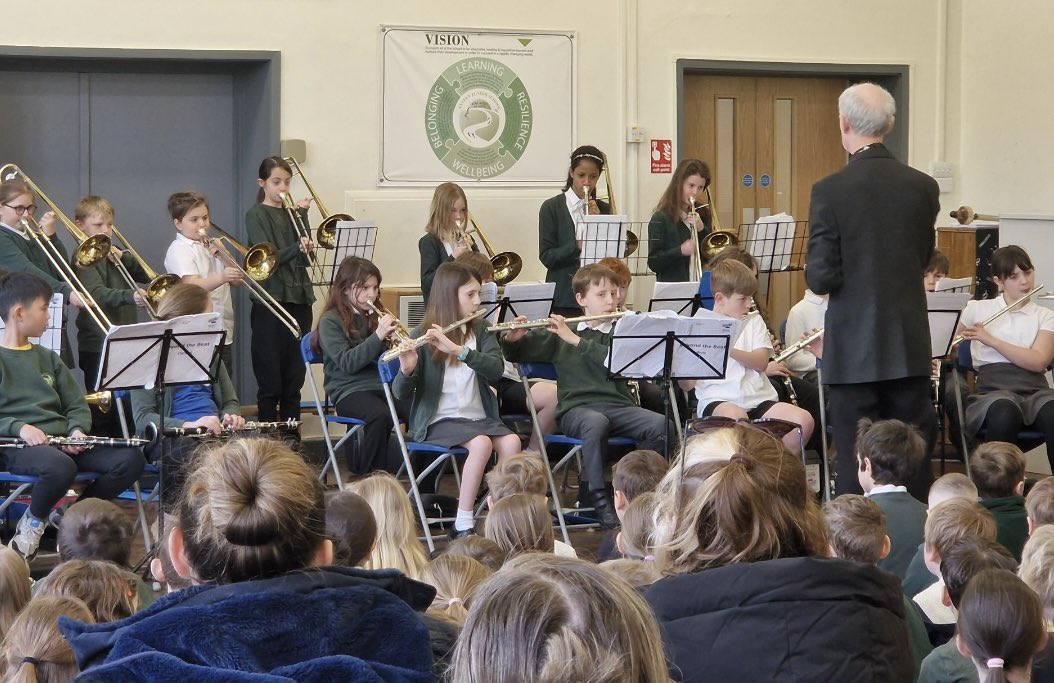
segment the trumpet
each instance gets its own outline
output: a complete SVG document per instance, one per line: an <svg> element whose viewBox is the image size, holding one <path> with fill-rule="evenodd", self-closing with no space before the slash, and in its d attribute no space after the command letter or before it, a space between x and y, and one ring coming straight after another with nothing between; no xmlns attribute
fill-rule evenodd
<svg viewBox="0 0 1054 683"><path fill-rule="evenodd" d="M493 277L494 281L497 285L502 286L514 280L519 274L522 269L522 258L517 254L510 251L495 253L495 249L473 216L469 214L469 222L471 227L468 231L460 232L462 226L458 225L459 237L472 240L471 234L474 232L478 234L494 270Z"/></svg>
<svg viewBox="0 0 1054 683"><path fill-rule="evenodd" d="M111 224L111 231L120 240L124 247L138 263L149 280L146 286L145 307L152 318L157 318L156 308L166 293L182 280L179 275L169 273L158 275L132 246L115 225ZM116 247L113 247L111 242L111 251L109 257L121 276L129 285L133 291L137 290L138 286L128 269L121 261Z"/></svg>
<svg viewBox="0 0 1054 683"><path fill-rule="evenodd" d="M140 447L150 444L148 439L134 437L130 438L115 438L86 435L77 437L73 436L60 437L56 436L48 436L47 445L55 447L77 447L87 449L98 447ZM30 447L21 437L0 437L0 448L26 448Z"/></svg>
<svg viewBox="0 0 1054 683"><path fill-rule="evenodd" d="M342 221L353 221L353 217L345 213L338 213L330 214L309 182L295 158L291 156L282 158L294 169L294 173L300 176L305 186L323 217L322 221L317 228L315 241L321 248L330 249L335 248L336 240L336 223Z"/></svg>
<svg viewBox="0 0 1054 683"><path fill-rule="evenodd" d="M380 362L385 363L389 362L408 352L413 351L429 343L429 338L425 335L407 340L408 346L401 345L388 351L380 356ZM464 325L481 317L486 313L486 309L479 309L472 314L461 319L441 329L440 333L444 335Z"/></svg>
<svg viewBox="0 0 1054 683"><path fill-rule="evenodd" d="M777 362L783 362L801 351L824 335L824 329L818 329L795 343L785 348L774 360Z"/></svg>
<svg viewBox="0 0 1054 683"><path fill-rule="evenodd" d="M57 274L84 303L84 309L99 328L105 333L112 327L113 323L79 278L56 244L44 232L42 228L32 215L25 213L19 222L25 232L42 251ZM36 183L15 164L9 163L0 168L0 179L5 180L16 178L22 180L56 216L61 223L74 237L78 243L71 260L79 268L88 268L110 255L112 245L109 237L104 234L98 234L90 237L83 233L39 187Z"/></svg>
<svg viewBox="0 0 1054 683"><path fill-rule="evenodd" d="M292 222L298 238L302 242L305 240L311 241L311 237L310 230L303 217L299 212L295 203L291 197L283 191L280 195L283 206L286 210ZM322 283L324 280L322 266L318 259L314 249L306 252L309 262L309 267L313 283Z"/></svg>
<svg viewBox="0 0 1054 683"><path fill-rule="evenodd" d="M1020 299L1012 303L1007 305L979 324L984 327L996 320L998 318L1007 313L1016 307L1028 301L1039 292L1044 289L1044 285L1038 285ZM965 336L961 334L955 337L952 341L952 347L966 340Z"/></svg>
<svg viewBox="0 0 1054 683"><path fill-rule="evenodd" d="M230 436L240 432L267 430L294 430L300 427L300 421L295 419L289 419L284 421L264 422L246 421L243 426L235 428L229 425L223 425L221 436ZM203 437L210 434L209 428L202 426L188 427L167 428L162 431L165 437Z"/></svg>
<svg viewBox="0 0 1054 683"><path fill-rule="evenodd" d="M399 319L393 314L380 302L367 301L367 304L370 308L379 318L385 315L391 315L395 320L396 326L392 333L392 337L388 340L393 346L411 340L411 333Z"/></svg>
<svg viewBox="0 0 1054 683"><path fill-rule="evenodd" d="M297 339L301 337L302 332L296 319L277 302L266 290L260 282L267 279L278 265L277 247L270 243L263 243L247 248L236 241L234 237L218 226L211 224L222 236L218 238L209 238L207 229L203 228L198 231L202 244L208 249L215 246L219 258L246 276L244 281L251 294L286 327ZM244 255L244 264L240 264L223 244L226 240Z"/></svg>
<svg viewBox="0 0 1054 683"><path fill-rule="evenodd" d="M533 329L546 328L552 325L549 318L536 320L519 322L512 321L497 324L486 327L488 332L504 332L522 329ZM565 324L577 324L583 322L602 320L614 320L635 312L633 311L619 311L611 313L587 316L582 316L564 319Z"/></svg>

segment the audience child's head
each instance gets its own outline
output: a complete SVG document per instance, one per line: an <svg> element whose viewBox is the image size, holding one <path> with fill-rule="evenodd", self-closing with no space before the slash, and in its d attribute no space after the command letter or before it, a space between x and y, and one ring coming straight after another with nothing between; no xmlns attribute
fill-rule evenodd
<svg viewBox="0 0 1054 683"><path fill-rule="evenodd" d="M1022 495L1025 475L1026 459L1020 448L1013 444L1005 442L986 442L979 445L970 457L971 475L977 487L979 495L984 500Z"/></svg>
<svg viewBox="0 0 1054 683"><path fill-rule="evenodd" d="M437 593L430 608L440 612L454 621L459 625L463 625L468 614L472 599L479 587L493 572L476 560L464 555L450 554L443 554L430 561L422 572L421 581L434 587Z"/></svg>
<svg viewBox="0 0 1054 683"><path fill-rule="evenodd" d="M952 547L942 559L940 567L941 577L944 583L944 592L943 601L946 606L954 610L958 610L962 595L971 579L982 571L990 569L1003 569L1013 572L1018 570L1017 562L1007 549L996 542L976 537L964 539Z"/></svg>
<svg viewBox="0 0 1054 683"><path fill-rule="evenodd" d="M65 597L39 596L30 601L14 621L3 642L2 649L6 673L5 681L13 683L66 683L76 677L79 671L73 652L68 642L58 629L58 619L63 616L88 624L95 623L91 613L81 600Z"/></svg>
<svg viewBox="0 0 1054 683"><path fill-rule="evenodd" d="M171 194L167 201L167 208L176 230L183 236L191 240L201 240L203 230L207 233L210 227L208 199L203 195L193 191L183 191Z"/></svg>
<svg viewBox="0 0 1054 683"><path fill-rule="evenodd" d="M865 418L858 423L856 447L859 467L858 477L864 492L870 492L875 486L890 485L905 486L915 475L925 458L925 441L913 426L898 420L886 420L874 422Z"/></svg>
<svg viewBox="0 0 1054 683"><path fill-rule="evenodd" d="M260 438L237 438L200 449L177 506L179 521L169 538L169 549L173 565L179 574L196 582L222 584L272 577L310 566L331 564L332 545L325 535L325 512L322 487L314 473L301 457L280 441Z"/></svg>
<svg viewBox="0 0 1054 683"><path fill-rule="evenodd" d="M928 496L928 508L932 509L944 501L954 498L964 498L970 501L978 501L977 486L963 473L947 473L936 480L931 487Z"/></svg>
<svg viewBox="0 0 1054 683"><path fill-rule="evenodd" d="M1027 514L1030 534L1043 525L1054 524L1054 477L1049 477L1037 482L1028 493L1025 500L1025 506Z"/></svg>
<svg viewBox="0 0 1054 683"><path fill-rule="evenodd" d="M669 468L667 462L657 451L645 450L633 450L624 456L614 465L612 481L614 492L614 503L616 514L622 518L628 505L638 496L656 490Z"/></svg>
<svg viewBox="0 0 1054 683"><path fill-rule="evenodd" d="M657 496L653 491L636 496L626 509L622 517L622 527L616 538L616 544L624 558L654 563L655 540L654 535L654 519L658 501Z"/></svg>
<svg viewBox="0 0 1054 683"><path fill-rule="evenodd" d="M495 542L483 536L471 535L453 541L449 544L443 554L448 555L462 555L476 560L492 572L499 571L506 561L506 554Z"/></svg>
<svg viewBox="0 0 1054 683"><path fill-rule="evenodd" d="M643 562L635 559L621 558L603 561L598 566L603 570L613 576L622 579L635 589L640 589L651 585L660 579L661 575L655 562L651 561Z"/></svg>
<svg viewBox="0 0 1054 683"><path fill-rule="evenodd" d="M615 274L618 291L617 298L617 303L619 307L623 306L627 297L629 287L632 282L632 274L626 262L622 259L611 257L606 257L597 262L600 265L608 268Z"/></svg>
<svg viewBox="0 0 1054 683"><path fill-rule="evenodd" d="M617 307L618 293L617 276L608 268L596 263L584 266L577 271L572 278L572 288L577 304L582 307L586 315L598 315L614 312Z"/></svg>
<svg viewBox="0 0 1054 683"><path fill-rule="evenodd" d="M192 581L179 575L173 566L169 550L169 537L178 522L178 517L170 513L164 513L163 537L159 532L156 524L153 526L157 543L155 557L151 559L150 568L153 579L165 587L165 593L172 593L193 585Z"/></svg>
<svg viewBox="0 0 1054 683"><path fill-rule="evenodd" d="M969 582L962 597L958 613L956 642L960 653L972 659L982 683L1002 683L1011 679L1014 674L1024 676L1019 680L1028 680L1033 656L1046 645L1047 635L1044 625L1042 605L1035 593L1010 571L999 569L990 569L981 572Z"/></svg>
<svg viewBox="0 0 1054 683"><path fill-rule="evenodd" d="M27 336L39 336L46 330L49 316L48 305L52 295L52 287L42 279L29 273L19 272L0 273L0 317L6 325L15 325L21 333Z"/></svg>
<svg viewBox="0 0 1054 683"><path fill-rule="evenodd" d="M360 495L344 489L330 497L326 504L326 533L334 547L334 564L350 567L358 567L365 563L377 539L377 522L368 502Z"/></svg>
<svg viewBox="0 0 1054 683"><path fill-rule="evenodd" d="M779 440L754 427L738 424L730 428L736 431L740 446L728 461L711 461L698 464L693 468L706 468L705 479L692 484L693 492L678 482L666 487L668 477L660 491L656 553L660 570L664 575L684 574L740 562L753 562L789 557L826 556L828 552L826 536L819 509L809 489L801 462L790 453ZM682 496L678 509L677 492L680 487Z"/></svg>
<svg viewBox="0 0 1054 683"><path fill-rule="evenodd" d="M924 272L924 279L925 291L930 292L935 291L936 286L939 281L948 275L950 268L950 263L948 257L938 250L934 250Z"/></svg>
<svg viewBox="0 0 1054 683"><path fill-rule="evenodd" d="M1046 620L1054 622L1054 525L1045 525L1036 529L1025 544L1019 571L1019 575L1025 583L1037 593L1043 603Z"/></svg>
<svg viewBox="0 0 1054 683"><path fill-rule="evenodd" d="M454 683L514 680L529 683L548 681L609 681L614 683L669 680L661 636L650 608L630 585L586 561L543 554L527 554L514 559L479 588L454 653L450 680Z"/></svg>
<svg viewBox="0 0 1054 683"><path fill-rule="evenodd" d="M31 594L31 580L29 567L25 560L13 550L6 546L0 546L0 642L4 638L15 618L30 600Z"/></svg>
<svg viewBox="0 0 1054 683"><path fill-rule="evenodd" d="M830 501L823 506L822 510L831 556L843 559L869 564L876 564L890 553L891 543L886 531L886 521L884 512L878 504L865 496L854 494L844 494Z"/></svg>
<svg viewBox="0 0 1054 683"><path fill-rule="evenodd" d="M495 504L485 519L485 535L499 546L509 558L528 551L553 552L555 541L552 522L546 503L537 496L526 494L514 494L501 499Z"/></svg>
<svg viewBox="0 0 1054 683"><path fill-rule="evenodd" d="M73 504L67 509L57 533L57 545L60 558L63 562L74 559L97 560L111 562L121 567L128 567L132 547L133 533L132 525L119 507L109 501L95 498L87 498Z"/></svg>
<svg viewBox="0 0 1054 683"><path fill-rule="evenodd" d="M924 547L923 554L926 566L934 576L941 577L940 564L944 555L957 544L968 538L975 537L991 541L996 541L997 529L995 519L991 512L977 502L961 498L956 498L945 501L929 511L924 529Z"/></svg>
<svg viewBox="0 0 1054 683"><path fill-rule="evenodd" d="M411 578L418 578L428 561L427 554L417 536L417 525L408 495L396 478L386 472L378 472L350 485L351 490L364 498L372 509L377 526L377 539L365 565L369 569L391 568L400 570Z"/></svg>
<svg viewBox="0 0 1054 683"><path fill-rule="evenodd" d="M544 466L540 454L525 452L502 460L484 477L488 492L488 502L491 507L498 501L510 495L520 493L534 495L543 498L547 498L547 484Z"/></svg>
<svg viewBox="0 0 1054 683"><path fill-rule="evenodd" d="M108 561L74 559L59 564L41 583L37 595L75 598L85 603L91 612L95 622L100 623L115 621L129 617L139 609L135 579L123 569Z"/></svg>
<svg viewBox="0 0 1054 683"><path fill-rule="evenodd" d="M494 268L492 263L489 258L479 252L471 250L457 257L456 261L465 265L474 271L482 285L494 281Z"/></svg>
<svg viewBox="0 0 1054 683"><path fill-rule="evenodd" d="M734 318L742 318L749 312L752 302L752 298L757 289L757 279L747 266L733 259L726 259L711 267L711 286L714 298L714 311Z"/></svg>

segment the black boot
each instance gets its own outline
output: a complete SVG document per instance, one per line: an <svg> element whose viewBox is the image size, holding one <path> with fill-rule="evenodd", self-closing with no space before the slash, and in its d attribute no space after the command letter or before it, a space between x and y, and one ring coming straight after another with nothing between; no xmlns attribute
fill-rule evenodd
<svg viewBox="0 0 1054 683"><path fill-rule="evenodd" d="M604 490L590 490L591 504L595 512L594 516L603 528L608 529L618 529L621 525L619 520Z"/></svg>

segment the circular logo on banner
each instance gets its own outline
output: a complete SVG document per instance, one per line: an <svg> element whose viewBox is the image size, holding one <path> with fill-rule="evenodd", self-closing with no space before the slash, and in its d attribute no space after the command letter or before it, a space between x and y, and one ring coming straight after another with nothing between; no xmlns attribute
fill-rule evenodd
<svg viewBox="0 0 1054 683"><path fill-rule="evenodd" d="M439 160L450 170L464 177L478 179L500 176L511 168L523 155L529 142L533 124L533 112L530 97L521 80L509 67L495 60L483 57L473 57L458 61L446 69L431 87L425 109L425 131L429 145Z"/></svg>

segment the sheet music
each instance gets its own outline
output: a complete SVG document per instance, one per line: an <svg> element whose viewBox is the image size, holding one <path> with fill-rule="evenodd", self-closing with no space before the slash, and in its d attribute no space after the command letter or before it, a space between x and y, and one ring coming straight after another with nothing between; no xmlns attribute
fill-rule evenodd
<svg viewBox="0 0 1054 683"><path fill-rule="evenodd" d="M698 354L723 375L731 336L735 333L736 320L707 311L711 315L695 317L683 317L666 310L622 317L615 325L608 368L625 377L653 378L662 374L665 358L665 344L657 344L662 336L671 331L675 332L679 342L674 350L671 377L676 378L715 377L713 371L691 352ZM699 339L694 335L717 335Z"/></svg>
<svg viewBox="0 0 1054 683"><path fill-rule="evenodd" d="M927 294L927 305L931 344L931 358L937 358L944 357L950 352L951 342L954 337L962 312L970 299L970 294L966 292L933 292Z"/></svg>
<svg viewBox="0 0 1054 683"><path fill-rule="evenodd" d="M592 215L584 217L576 226L576 238L582 242L580 265L583 266L595 263L606 257L621 258L624 252L628 217L624 215Z"/></svg>
<svg viewBox="0 0 1054 683"><path fill-rule="evenodd" d="M540 283L511 283L506 285L502 297L498 298L497 304L507 299L508 303L505 314L501 317L501 307L493 304L489 305L485 302L480 302L488 311L487 320L492 324L503 322L508 322L519 316L525 316L530 320L537 320L546 318L550 315L556 284L547 282Z"/></svg>
<svg viewBox="0 0 1054 683"><path fill-rule="evenodd" d="M223 328L221 315L215 312L177 317L168 321L155 321L113 327L105 338L102 355L105 361L100 368L100 375L95 385L111 388L154 388L163 346L158 340L169 330L178 335L177 339L187 352L174 343L169 348L168 362L164 374L167 383L207 382L210 376L198 364L208 370Z"/></svg>
<svg viewBox="0 0 1054 683"><path fill-rule="evenodd" d="M935 292L944 292L948 291L957 292L968 292L969 289L973 282L973 278L969 277L963 278L943 278L938 281L935 287Z"/></svg>
<svg viewBox="0 0 1054 683"><path fill-rule="evenodd" d="M691 308L699 289L699 282L655 282L652 298L649 304L649 311L670 311L682 315L687 315L691 313Z"/></svg>
<svg viewBox="0 0 1054 683"><path fill-rule="evenodd" d="M64 296L60 293L54 293L48 305L49 318L47 328L42 336L28 338L31 343L50 349L57 354L61 354L62 320L64 305ZM0 318L0 332L5 329L4 321Z"/></svg>
<svg viewBox="0 0 1054 683"><path fill-rule="evenodd" d="M355 256L369 260L373 260L378 228L375 221L337 221L336 226L336 242L334 254L334 277L338 265L348 256Z"/></svg>
<svg viewBox="0 0 1054 683"><path fill-rule="evenodd" d="M760 218L751 226L748 238L749 250L757 262L759 272L783 271L789 264L795 235L796 223L793 217L785 213L781 213Z"/></svg>

